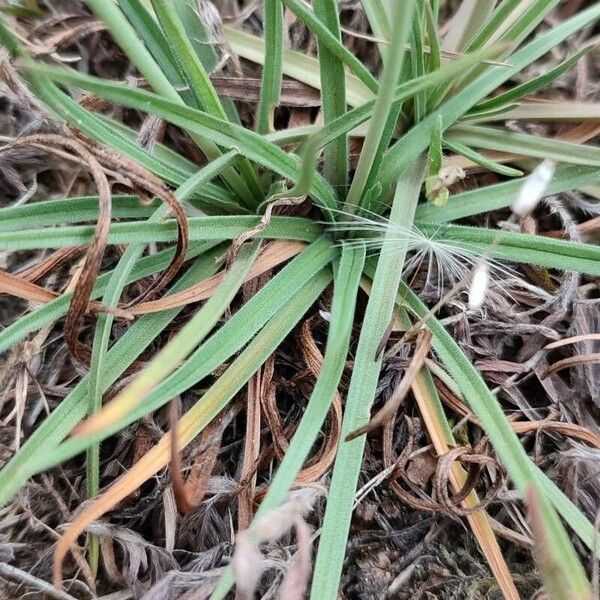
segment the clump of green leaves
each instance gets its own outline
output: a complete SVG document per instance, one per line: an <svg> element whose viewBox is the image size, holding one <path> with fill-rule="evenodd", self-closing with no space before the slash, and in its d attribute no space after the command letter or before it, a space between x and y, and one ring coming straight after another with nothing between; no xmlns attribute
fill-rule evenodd
<svg viewBox="0 0 600 600"><path fill-rule="evenodd" d="M544 76L496 93L527 67L600 17L598 3L581 11L550 30L531 36L559 0L463 1L460 14L443 40L438 33L439 2L432 0L362 0L371 29L380 43L383 72L378 80L342 45L336 0L314 0L312 8L297 0L266 0L267 26L264 39L226 27L223 34L238 55L265 65L256 132L241 125L233 104L218 97L208 75L216 60L204 24L185 0L87 0L87 4L149 85L147 90L90 76L73 69L48 65L30 57L6 20L0 26L0 37L30 89L57 119L133 159L176 189L179 201L203 215L190 218L189 267L169 293L176 293L213 274L223 262L228 242L255 228L258 235L238 252L211 297L129 386L101 409L102 396L179 313L181 306L142 316L110 347L112 317L107 314L97 321L90 371L42 423L0 473L0 501L6 504L31 476L86 451L96 458L100 441L162 406L227 363L228 367L177 425L181 447L198 435L256 372L332 282L333 297L327 345L322 369L301 421L259 509L258 516L280 506L315 442L340 382L354 322L362 323L314 571L311 599L336 599L366 437L345 441L345 435L368 423L382 364L381 341L392 318L405 318L407 327L419 318L432 334L432 348L482 426L520 495L535 497L538 528L561 557L572 598L589 598L589 584L562 521L591 549L595 540L592 524L526 454L495 397L458 345L401 279L408 244L393 240L394 227L415 228L507 261L600 275L600 248L586 244L452 224L456 220L512 205L522 184L518 179L451 196L450 185L465 172L444 166L444 149L505 177L519 177L536 159L552 158L560 163L548 193L580 188L600 180L600 152L597 148L507 131L501 123L520 109L519 101L551 84L593 47L586 47ZM99 277L91 296L115 307L125 286L164 269L173 253L172 248L141 258L149 242L175 243L175 224L131 198L114 198L114 216L126 220L112 225L108 243L129 245L117 266ZM90 243L94 228L83 223L95 217L95 197L60 200L60 220L55 201L0 210L0 250L59 248ZM119 105L161 118L187 132L210 162L202 169L159 143L153 152L136 144L135 132L111 118L87 111L73 100L70 90L84 91ZM169 462L168 436L81 514L58 546L57 570L68 545L87 526ZM295 130L271 131L283 74L321 89L324 123ZM308 244L240 309L214 331L254 265L264 238ZM66 315L69 292L31 311L0 333L0 351ZM316 220L275 216L257 228L274 195L289 181L320 210ZM388 219L376 257L368 259L359 233L334 226L344 215L375 214ZM318 39L318 59L282 47L282 6L294 12ZM480 522L476 534L508 596L515 590L505 566L492 558L499 551L492 534ZM355 172L349 175L347 137L362 127L364 142ZM547 118L587 119L564 104L538 106ZM370 294L365 314L354 314L361 281ZM89 492L98 492L98 460L88 463ZM234 582L228 569L213 596L222 599ZM488 149L508 153L512 167L488 158ZM446 417L440 409L436 417L449 442ZM315 156L324 148L324 171L317 171ZM79 435L68 434L91 412ZM295 143L298 152L289 155L282 146Z"/></svg>

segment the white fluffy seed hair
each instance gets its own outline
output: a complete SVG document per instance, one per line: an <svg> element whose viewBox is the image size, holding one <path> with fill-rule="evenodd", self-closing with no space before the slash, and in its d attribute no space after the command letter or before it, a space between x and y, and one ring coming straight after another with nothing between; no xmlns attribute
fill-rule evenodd
<svg viewBox="0 0 600 600"><path fill-rule="evenodd" d="M554 176L556 164L554 160L550 159L546 159L538 165L525 180L516 199L511 206L512 211L517 215L522 218L528 215L533 211L544 196Z"/></svg>
<svg viewBox="0 0 600 600"><path fill-rule="evenodd" d="M444 282L449 281L452 285L461 281L469 281L472 277L472 273L483 261L485 253L480 247L472 244L440 239L438 230L427 235L415 227L409 228L390 223L386 218L366 210L362 216L340 211L335 211L348 219L328 224L329 231L344 232L355 232L360 236L343 242L348 245L364 245L368 252L375 252L384 247L405 244L409 255L405 261L403 276L408 277L424 264L428 264L426 285L435 284L437 295L441 297L444 291ZM507 276L515 277L514 270L488 257L485 261L488 274L502 275L505 277L494 277L494 285L502 287ZM432 281L432 276L436 276L436 282Z"/></svg>

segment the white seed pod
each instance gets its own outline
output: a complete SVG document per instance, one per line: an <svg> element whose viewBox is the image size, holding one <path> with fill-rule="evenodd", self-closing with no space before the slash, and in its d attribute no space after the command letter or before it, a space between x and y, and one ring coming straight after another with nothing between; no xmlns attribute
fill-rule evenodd
<svg viewBox="0 0 600 600"><path fill-rule="evenodd" d="M489 269L486 261L482 261L476 266L472 276L468 294L468 303L470 309L478 309L483 305L489 285Z"/></svg>
<svg viewBox="0 0 600 600"><path fill-rule="evenodd" d="M511 206L512 211L521 218L525 217L533 211L546 193L547 189L553 178L556 164L554 160L550 159L544 159L531 173L526 179L520 190L517 198Z"/></svg>

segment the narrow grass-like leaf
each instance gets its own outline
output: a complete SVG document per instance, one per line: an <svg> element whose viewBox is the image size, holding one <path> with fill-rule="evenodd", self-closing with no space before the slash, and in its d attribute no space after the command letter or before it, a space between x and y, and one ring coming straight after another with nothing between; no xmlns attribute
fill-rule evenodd
<svg viewBox="0 0 600 600"><path fill-rule="evenodd" d="M273 118L273 112L279 101L282 82L283 47L283 6L281 0L264 0L263 19L265 46L265 61L263 66L260 98L258 107L257 128L258 133L264 134L274 129Z"/></svg>
<svg viewBox="0 0 600 600"><path fill-rule="evenodd" d="M332 49L318 38L318 53L320 69L322 110L325 123L329 123L346 112L345 73L343 64L338 57L339 53ZM344 198L348 177L348 157L347 134L341 134L332 143L325 147L324 154L324 171L325 175L334 188ZM335 48L343 48L341 41L341 34L338 11L338 5L336 0L314 0L313 4L316 17L322 21L325 27L337 41Z"/></svg>
<svg viewBox="0 0 600 600"><path fill-rule="evenodd" d="M88 5L107 27L113 37L131 61L139 70L147 80L150 85L157 93L175 103L183 104L183 100L139 38L119 7L111 0L88 0ZM253 203L253 196L246 182L233 170L228 170L223 175L231 187L248 203ZM207 157L214 159L219 157L221 153L218 147L214 142L198 133L191 133L192 137Z"/></svg>
<svg viewBox="0 0 600 600"><path fill-rule="evenodd" d="M333 9L331 9L331 23L337 20L337 24L332 28L329 22L329 18L317 8L318 4L314 2L314 12L301 0L281 0L285 5L308 27L318 40L320 46L324 47L343 64L373 93L377 92L379 84L363 63L342 44L339 33L339 17L337 17L337 8L335 9L336 15L333 15ZM346 85L346 75L343 82L339 82L345 92ZM321 91L323 91L322 85L323 81L321 77Z"/></svg>
<svg viewBox="0 0 600 600"><path fill-rule="evenodd" d="M316 440L326 417L343 372L349 346L358 289L364 263L364 251L360 248L344 248L342 252L341 260L334 277L334 291L327 344L321 371L302 417L279 466L269 485L268 491L254 518L260 518L281 504L299 472ZM234 583L233 572L229 567L222 576L217 587L210 600L222 600Z"/></svg>
<svg viewBox="0 0 600 600"><path fill-rule="evenodd" d="M498 109L522 98L525 96L533 94L551 84L567 72L585 55L597 47L596 42L585 46L560 64L537 77L513 87L509 90L475 106L472 112L475 113Z"/></svg>
<svg viewBox="0 0 600 600"><path fill-rule="evenodd" d="M442 137L443 135L443 122L441 116L440 116L432 132L431 140L428 151L428 175L433 176L437 175L442 167L443 161Z"/></svg>
<svg viewBox="0 0 600 600"><path fill-rule="evenodd" d="M514 180L480 188L454 195L445 207L437 207L425 204L420 205L417 209L416 217L418 221L430 223L441 223L455 220L510 206L517 198L523 182L518 180ZM597 168L572 165L558 165L554 177L546 192L550 195L570 190L582 188L600 181L600 172Z"/></svg>
<svg viewBox="0 0 600 600"><path fill-rule="evenodd" d="M160 0L152 0L154 11L164 32L163 38L167 45L171 47L173 61L179 66L179 70L187 84L187 91L191 92L196 101L195 106L221 118L229 118L234 122L239 123L239 118L233 104L229 100L227 108L217 94L207 72L216 66L218 58L210 39L196 11L188 0L177 0L171 3ZM249 175L257 176L249 171Z"/></svg>
<svg viewBox="0 0 600 600"><path fill-rule="evenodd" d="M198 107L210 114L226 121L228 117L207 72L195 51L191 41L187 37L185 29L173 4L165 0L152 0L152 4L167 41L171 48L176 61L191 93L195 99ZM256 172L248 162L243 159L237 167L249 188L256 205L262 201L262 192Z"/></svg>
<svg viewBox="0 0 600 600"><path fill-rule="evenodd" d="M423 10L422 3L418 3L418 7L414 14L410 37L412 45L410 56L413 78L417 78L422 76L426 73L425 64L425 58L423 34L422 14ZM418 123L425 116L427 108L427 99L424 92L420 92L414 96L414 122Z"/></svg>
<svg viewBox="0 0 600 600"><path fill-rule="evenodd" d="M211 73L219 66L219 55L216 49L216 42L204 21L198 4L189 0L173 0L173 5L185 30L187 36L191 43L193 48L206 70ZM224 107L226 111L228 107Z"/></svg>
<svg viewBox="0 0 600 600"><path fill-rule="evenodd" d="M523 175L522 171L498 163L475 151L471 148L459 142L446 139L444 139L444 144L448 149L457 154L461 155L470 160L474 163L487 169L490 171L511 177L519 177Z"/></svg>
<svg viewBox="0 0 600 600"><path fill-rule="evenodd" d="M429 73L441 67L442 62L441 57L441 43L438 28L438 20L439 2L437 3L425 0L424 5L425 11L424 16L427 35L427 41L430 47L430 52L427 61L427 67Z"/></svg>
<svg viewBox="0 0 600 600"><path fill-rule="evenodd" d="M174 7L178 14L187 36L191 43L193 48L207 72L212 73L219 67L219 55L216 49L217 40L214 39L212 33L206 25L200 12L200 8L198 4L189 0L173 0ZM221 102L230 121L239 124L241 123L237 108L233 100L221 98Z"/></svg>
<svg viewBox="0 0 600 600"><path fill-rule="evenodd" d="M179 65L179 71L185 80L190 91L194 97L199 108L219 118L226 119L227 117L208 74L194 50L191 41L187 38L185 31L173 4L162 0L152 0L153 7L164 33L164 38L171 47L172 53Z"/></svg>
<svg viewBox="0 0 600 600"><path fill-rule="evenodd" d="M184 449L228 403L279 345L321 293L332 278L329 271L321 271L306 284L303 289L282 306L276 314L249 345L185 415L181 419L178 424L178 450ZM111 485L97 500L82 511L59 541L55 552L54 575L56 582L60 577L62 561L72 544L87 525L99 517L132 492L170 462L171 437L168 433L128 471Z"/></svg>
<svg viewBox="0 0 600 600"><path fill-rule="evenodd" d="M49 227L64 224L69 224L96 220L98 213L99 196L85 196L38 202L0 209L0 231L11 231L30 228ZM139 197L126 195L112 196L112 217L119 219L123 218L140 219L147 217L159 206L158 201L152 205L141 204Z"/></svg>
<svg viewBox="0 0 600 600"><path fill-rule="evenodd" d="M66 226L68 227L26 230L0 233L0 250L24 250L88 245L93 237L94 226ZM189 219L189 241L234 239L259 224L260 218L252 216L227 216L223 217L195 217ZM133 221L112 224L107 243L113 245L120 244L162 242L174 242L177 238L177 226L173 220L156 223ZM320 233L320 226L310 219L291 217L274 217L264 230L256 234L257 239L292 239L313 242Z"/></svg>
<svg viewBox="0 0 600 600"><path fill-rule="evenodd" d="M103 22L113 37L131 61L137 67L148 82L158 93L174 100L179 100L178 94L161 67L154 59L125 17L119 6L112 0L105 1L101 0L86 0L91 9Z"/></svg>
<svg viewBox="0 0 600 600"><path fill-rule="evenodd" d="M164 33L140 0L118 0L119 6L130 23L168 80L180 93L185 100L193 101L189 90L185 90L185 81L170 48Z"/></svg>
<svg viewBox="0 0 600 600"><path fill-rule="evenodd" d="M550 268L575 271L600 276L600 246L596 245L551 238L545 236L511 232L485 228L454 225L434 225L415 222L416 227L427 236L432 236L441 241L446 241L482 253L489 252L493 257L520 263L533 264Z"/></svg>
<svg viewBox="0 0 600 600"><path fill-rule="evenodd" d="M205 136L221 146L236 150L241 154L283 176L293 180L297 179L299 171L296 161L285 152L256 133L239 126L183 105L175 104L152 93L141 90L126 89L119 82L109 82L90 76L79 74L72 70L48 67L32 66L32 69L38 70L58 81L76 86L130 107L151 112L187 130ZM312 193L324 208L336 208L337 201L333 191L321 176L315 174Z"/></svg>
<svg viewBox="0 0 600 600"><path fill-rule="evenodd" d="M118 406L128 410L137 407L145 400L149 393L177 368L180 362L186 358L210 332L229 305L238 291L257 256L260 248L260 242L254 241L241 248L235 260L214 293L202 307L178 333L155 355L142 372L105 407L82 424L80 435L86 436L113 425L123 414L112 407Z"/></svg>
<svg viewBox="0 0 600 600"><path fill-rule="evenodd" d="M541 500L538 490L531 486L527 493L527 507L528 517L533 543L533 552L536 564L541 576L547 596L553 600L592 600L589 585L579 589L577 583L573 581L573 574L567 570L563 557L565 549L551 542L551 534L546 524L544 505Z"/></svg>
<svg viewBox="0 0 600 600"><path fill-rule="evenodd" d="M407 0L394 6L393 21L395 33L390 42L388 60L383 71L380 88L373 107L373 112L367 133L345 204L345 211L352 212L360 205L366 191L365 187L369 179L374 162L394 101L394 92L401 72L406 43L411 26L414 7L414 0Z"/></svg>
<svg viewBox="0 0 600 600"><path fill-rule="evenodd" d="M381 252L359 339L350 386L346 401L340 444L334 467L325 514L311 591L311 600L335 600L339 587L348 533L351 521L354 496L362 462L365 439L364 435L347 442L343 439L347 434L368 422L370 409L375 395L382 359L379 346L391 319L406 252L406 244L384 244ZM420 159L398 182L390 218L391 223L410 227L418 199L425 167L425 159ZM393 59L390 55L387 67Z"/></svg>
<svg viewBox="0 0 600 600"><path fill-rule="evenodd" d="M441 113L445 127L451 126L478 102L492 92L500 85L557 45L584 27L600 18L600 5L596 4L566 20L553 29L545 33L510 56L510 67L496 66L488 70L485 74L466 86L450 100L412 129L390 148L382 164L382 183L391 183L405 165L412 164L421 153L427 149L432 128Z"/></svg>
<svg viewBox="0 0 600 600"><path fill-rule="evenodd" d="M427 177L425 180L425 194L428 200L438 206L443 206L447 203L449 192L446 186L439 187L439 175L444 159L444 154L442 148L442 137L444 130L444 124L440 115L431 134L431 140L427 154Z"/></svg>
<svg viewBox="0 0 600 600"><path fill-rule="evenodd" d="M447 140L478 148L513 153L518 155L536 158L550 158L561 162L598 167L600 166L600 148L531 135L512 132L501 129L479 126L465 126L452 128L446 135Z"/></svg>
<svg viewBox="0 0 600 600"><path fill-rule="evenodd" d="M448 188L444 183L442 175L443 157L443 149L442 145L443 131L443 122L440 114L431 135L431 140L428 151L428 165L427 176L425 180L425 191L427 200L438 206L446 206L450 193Z"/></svg>
<svg viewBox="0 0 600 600"><path fill-rule="evenodd" d="M93 342L89 373L89 397L87 414L89 418L101 409L103 392L102 385L102 374L105 368L106 353L108 348L113 321L113 315L105 312L98 315ZM112 274L103 297L103 304L108 307L113 308L117 306L124 287L136 262L141 256L144 250L145 245L130 245L124 253ZM87 449L85 462L86 470L86 498L92 498L97 495L100 489L100 444L95 444ZM88 541L89 562L93 573L97 573L100 546L98 537L90 534ZM160 207L149 220L159 220L166 211L165 207Z"/></svg>
<svg viewBox="0 0 600 600"><path fill-rule="evenodd" d="M93 343L89 374L90 379L87 417L91 416L100 410L102 405L102 381L101 377L109 341L113 319L112 315L104 313L98 316ZM107 290L103 298L103 304L112 308L116 307L124 286L135 260L141 254L143 247L130 246L115 269L114 273L109 282ZM86 451L85 467L86 473L85 486L86 498L90 499L96 496L100 489L100 444L95 444ZM88 560L92 573L97 574L100 552L100 539L94 535L89 535L87 540Z"/></svg>
<svg viewBox="0 0 600 600"><path fill-rule="evenodd" d="M63 443L49 455L38 457L36 462L30 462L30 468L34 472L40 471L60 463L82 452L91 444L102 440L167 403L173 396L188 390L211 373L247 344L278 311L287 298L291 298L305 286L317 272L321 271L339 252L326 238L321 238L288 264L220 328L189 356L182 366L151 392L143 405L126 414L111 427L87 438L71 438ZM76 388L75 395L80 391Z"/></svg>

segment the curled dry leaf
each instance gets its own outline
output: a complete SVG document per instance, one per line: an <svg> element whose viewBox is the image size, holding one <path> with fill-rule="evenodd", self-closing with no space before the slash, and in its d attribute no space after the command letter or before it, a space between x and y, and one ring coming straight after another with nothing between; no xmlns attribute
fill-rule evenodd
<svg viewBox="0 0 600 600"><path fill-rule="evenodd" d="M279 207L288 206L292 206L300 204L306 199L306 196L296 197L288 197L283 194L278 194L267 200L265 211L258 224L254 227L243 233L232 241L228 254L227 261L227 265L231 264L237 255L242 245L267 228L271 220L274 210Z"/></svg>
<svg viewBox="0 0 600 600"><path fill-rule="evenodd" d="M564 369L570 368L577 365L596 363L600 363L600 353L592 353L588 354L570 357L558 361L549 366L542 374L540 379L544 379Z"/></svg>
<svg viewBox="0 0 600 600"><path fill-rule="evenodd" d="M325 438L323 445L316 455L317 460L306 465L304 469L297 475L295 485L304 484L319 481L324 474L328 471L334 461L341 434L342 422L342 403L340 395L336 392L330 410L330 426L328 434ZM300 332L301 349L308 368L316 379L320 376L324 358L317 345L311 331L311 321L307 320L303 325Z"/></svg>
<svg viewBox="0 0 600 600"><path fill-rule="evenodd" d="M277 458L281 461L289 444L279 412L277 405L277 385L274 379L274 369L275 363L274 356L271 356L264 367L263 392L260 397L261 407L268 424L273 442L273 450Z"/></svg>
<svg viewBox="0 0 600 600"><path fill-rule="evenodd" d="M504 482L502 475L502 470L494 457L481 453L476 449L458 447L451 450L439 458L434 481L436 495L449 514L466 516L481 511L493 501ZM485 465L494 473L495 477L484 498L476 504L463 507L459 506L472 492L480 474L481 468ZM474 468L469 469L467 480L463 484L461 489L451 498L448 492L448 485L452 478L451 472L453 464L457 460L468 463Z"/></svg>
<svg viewBox="0 0 600 600"><path fill-rule="evenodd" d="M67 137L55 134L35 134L12 141L7 147L28 146L35 146L43 149L60 148L67 148L86 163L94 180L99 198L99 208L96 228L86 254L84 263L74 290L65 324L65 339L75 359L81 363L88 363L90 352L78 339L81 322L87 310L93 287L100 270L103 256L107 243L111 220L112 202L110 185L101 165L92 152L81 142Z"/></svg>
<svg viewBox="0 0 600 600"><path fill-rule="evenodd" d="M292 486L297 487L319 481L329 469L334 461L341 433L342 417L342 403L340 395L336 392L331 406L329 430L320 449L315 452L312 457L298 474ZM263 410L268 420L274 442L274 452L280 459L288 445L288 438L290 434L284 427L276 402L275 393L270 393L263 396ZM302 353L308 369L316 380L319 376L323 362L323 356L315 341L311 330L315 321L313 317L305 320L300 329L299 342ZM266 485L257 491L255 500L261 500L266 493Z"/></svg>
<svg viewBox="0 0 600 600"><path fill-rule="evenodd" d="M177 223L178 233L176 251L170 264L152 284L134 300L129 305L135 304L156 294L167 286L173 279L183 264L189 243L187 218L181 205L173 193L163 181L137 162L122 154L103 146L97 142L86 139L85 143L93 151L94 155L103 166L121 172L125 172L132 188L137 191L143 191L150 201L155 197L161 199L171 210Z"/></svg>

